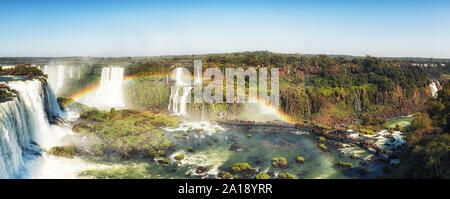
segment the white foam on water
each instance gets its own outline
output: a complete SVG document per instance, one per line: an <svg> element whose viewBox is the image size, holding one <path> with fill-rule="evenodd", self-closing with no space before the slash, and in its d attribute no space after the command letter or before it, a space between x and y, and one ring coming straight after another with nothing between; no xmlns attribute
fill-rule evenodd
<svg viewBox="0 0 450 199"><path fill-rule="evenodd" d="M99 169L112 168L108 165L91 163L79 158L75 158L71 159L58 157L50 155L43 153L42 156L30 161L28 161L26 166L28 170L28 174L23 177L33 179L73 179L80 178L79 175L82 171L93 169Z"/></svg>
<svg viewBox="0 0 450 199"><path fill-rule="evenodd" d="M225 129L219 125L218 124L214 124L210 122L206 121L202 121L198 122L181 122L178 126L174 128L164 127L163 129L169 132L181 132L194 131L196 132L193 136L197 138L202 138L208 135L208 136L225 131Z"/></svg>

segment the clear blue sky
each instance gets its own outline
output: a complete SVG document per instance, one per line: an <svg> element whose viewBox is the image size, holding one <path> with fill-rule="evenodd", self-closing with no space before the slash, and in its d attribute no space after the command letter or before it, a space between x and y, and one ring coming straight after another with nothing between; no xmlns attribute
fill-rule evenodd
<svg viewBox="0 0 450 199"><path fill-rule="evenodd" d="M376 1L259 1L235 1L231 0L219 2L207 1L85 1L56 1L0 0L0 56L144 56L209 53L263 50L286 53L367 55L380 56L450 57L450 2L437 0L419 1L380 0Z"/></svg>

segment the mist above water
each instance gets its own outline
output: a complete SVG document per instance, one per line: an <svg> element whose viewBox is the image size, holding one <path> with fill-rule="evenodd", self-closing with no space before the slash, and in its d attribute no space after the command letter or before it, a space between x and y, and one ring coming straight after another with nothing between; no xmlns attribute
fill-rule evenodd
<svg viewBox="0 0 450 199"><path fill-rule="evenodd" d="M59 64L53 63L51 64L42 66L38 66L39 70L40 68L44 74L48 74L48 82L51 86L52 87L54 92L58 95L68 86L69 80L80 80L81 78L81 70L82 66L78 66Z"/></svg>
<svg viewBox="0 0 450 199"><path fill-rule="evenodd" d="M91 107L95 107L103 110L107 110L113 108L120 109L125 107L123 92L124 72L124 67L119 67L111 66L109 67L104 67L102 70L100 84L99 88L94 92L90 93L82 98L77 99L77 101Z"/></svg>

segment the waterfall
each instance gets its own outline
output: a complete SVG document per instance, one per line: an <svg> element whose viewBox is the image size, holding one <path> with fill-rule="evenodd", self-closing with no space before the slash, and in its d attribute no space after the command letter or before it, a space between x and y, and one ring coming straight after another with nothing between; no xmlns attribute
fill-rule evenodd
<svg viewBox="0 0 450 199"><path fill-rule="evenodd" d="M361 112L362 110L360 98L359 98L357 93L355 91L355 98L354 102L355 108L356 111Z"/></svg>
<svg viewBox="0 0 450 199"><path fill-rule="evenodd" d="M57 92L63 87L64 81L64 69L65 69L64 65L58 65L57 81L56 83L55 92Z"/></svg>
<svg viewBox="0 0 450 199"><path fill-rule="evenodd" d="M67 134L67 130L61 127L49 124L48 122L61 115L61 111L52 91L47 85L38 80L19 81L11 81L7 83L10 88L18 91L19 95L11 100L0 103L0 178L18 178L23 177L26 173L25 162L34 158L41 152L41 148L47 149L58 144L63 136Z"/></svg>
<svg viewBox="0 0 450 199"><path fill-rule="evenodd" d="M73 79L73 66L70 66L69 69L69 78L72 79Z"/></svg>
<svg viewBox="0 0 450 199"><path fill-rule="evenodd" d="M180 108L178 114L182 115L186 115L187 114L186 109L186 107L187 101L190 96L192 87L184 87L183 90L183 94L180 101Z"/></svg>
<svg viewBox="0 0 450 199"><path fill-rule="evenodd" d="M85 96L76 101L78 101L89 106L94 107L105 110L112 108L124 108L125 106L123 95L123 83L124 67L117 67L111 66L109 67L104 67L102 70L100 84L99 88L93 93Z"/></svg>
<svg viewBox="0 0 450 199"><path fill-rule="evenodd" d="M169 112L170 112L176 115L187 115L186 106L186 104L190 102L192 85L191 87L190 79L186 77L183 77L183 68L176 68L175 74L172 74L172 79L175 79L175 85L173 85L171 89L170 102L168 108ZM181 95L180 90L182 90L182 94Z"/></svg>
<svg viewBox="0 0 450 199"><path fill-rule="evenodd" d="M194 80L194 84L197 85L201 85L202 84L202 80L201 75L202 72L201 71L197 73Z"/></svg>
<svg viewBox="0 0 450 199"><path fill-rule="evenodd" d="M81 68L79 65L77 68L77 80L80 80L81 78Z"/></svg>
<svg viewBox="0 0 450 199"><path fill-rule="evenodd" d="M432 97L437 98L437 94L438 96L437 92L442 89L442 86L441 86L439 81L437 80L432 80L432 83L429 85L431 90Z"/></svg>

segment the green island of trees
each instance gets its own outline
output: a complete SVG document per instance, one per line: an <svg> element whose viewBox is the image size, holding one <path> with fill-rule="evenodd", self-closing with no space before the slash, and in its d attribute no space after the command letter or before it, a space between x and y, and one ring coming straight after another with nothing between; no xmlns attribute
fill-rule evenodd
<svg viewBox="0 0 450 199"><path fill-rule="evenodd" d="M174 157L174 159L178 161L180 161L184 159L184 154L180 154Z"/></svg>
<svg viewBox="0 0 450 199"><path fill-rule="evenodd" d="M327 151L327 146L326 148L325 144L322 143L318 145L319 148L324 151Z"/></svg>
<svg viewBox="0 0 450 199"><path fill-rule="evenodd" d="M178 119L162 114L155 114L151 112L143 112L128 110L120 110L102 111L95 109L88 108L80 114L81 122L73 127L73 131L94 140L100 140L100 142L93 142L88 145L89 150L97 156L101 156L118 155L124 159L128 159L136 157L144 157L153 158L161 156L165 156L165 151L170 150L172 146L172 142L165 137L164 133L159 130L159 127L165 126L174 127L178 125ZM60 148L55 148L55 154L60 154L61 148L65 150L65 146ZM90 155L83 150L80 150L77 154Z"/></svg>
<svg viewBox="0 0 450 199"><path fill-rule="evenodd" d="M275 167L279 167L283 168L288 166L288 162L287 162L286 158L282 157L276 157L272 159L272 165Z"/></svg>
<svg viewBox="0 0 450 199"><path fill-rule="evenodd" d="M270 179L270 176L266 173L264 172L260 172L262 173L258 173L255 177L255 179Z"/></svg>
<svg viewBox="0 0 450 199"><path fill-rule="evenodd" d="M238 173L242 171L245 171L251 169L251 166L247 163L236 163L232 165L231 166L230 168L233 173Z"/></svg>
<svg viewBox="0 0 450 199"><path fill-rule="evenodd" d="M297 156L296 161L299 163L304 163L304 158L301 156Z"/></svg>
<svg viewBox="0 0 450 199"><path fill-rule="evenodd" d="M347 168L352 167L352 163L345 162L341 161L336 162L336 165L342 167L346 167Z"/></svg>
<svg viewBox="0 0 450 199"><path fill-rule="evenodd" d="M287 173L281 173L277 176L281 179L295 179L295 176L291 174L286 172Z"/></svg>
<svg viewBox="0 0 450 199"><path fill-rule="evenodd" d="M67 158L73 158L81 152L74 146L56 146L49 149L48 153L57 156L59 156Z"/></svg>
<svg viewBox="0 0 450 199"><path fill-rule="evenodd" d="M219 178L220 177L223 179L232 179L233 177L231 173L227 172L222 172L219 174Z"/></svg>

